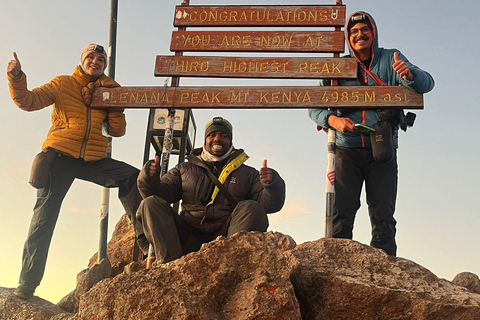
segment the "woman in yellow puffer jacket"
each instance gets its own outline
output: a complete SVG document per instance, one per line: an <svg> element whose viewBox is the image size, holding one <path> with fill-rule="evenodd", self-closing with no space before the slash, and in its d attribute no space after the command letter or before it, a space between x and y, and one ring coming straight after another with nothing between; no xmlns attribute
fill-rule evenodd
<svg viewBox="0 0 480 320"><path fill-rule="evenodd" d="M13 294L25 299L32 297L43 276L49 247L62 202L70 186L76 178L92 182L107 187L119 187L118 195L129 217L133 217L141 200L136 184L136 180L139 170L125 163L107 157L108 140L102 133L102 128L106 125L108 134L115 137L124 136L126 129L125 115L122 110L110 111L90 108L91 95L96 87L116 87L120 85L104 74L107 64L107 54L102 46L90 43L82 51L80 65L76 67L71 76L58 76L46 84L32 90L27 89L26 75L22 72L20 62L15 52L7 68L7 75L11 97L18 107L26 111L35 111L53 105L51 118L52 125L42 146L42 151L34 161L30 183L38 189L36 202L28 236L24 246L19 286ZM137 222L134 227L142 232L141 226Z"/></svg>

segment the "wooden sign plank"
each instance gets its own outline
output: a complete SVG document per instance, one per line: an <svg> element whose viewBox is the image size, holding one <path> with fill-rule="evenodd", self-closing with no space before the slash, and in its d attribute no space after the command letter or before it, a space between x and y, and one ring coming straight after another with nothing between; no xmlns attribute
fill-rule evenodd
<svg viewBox="0 0 480 320"><path fill-rule="evenodd" d="M364 86L324 87L320 86L256 87L135 87L97 88L93 94L91 108L178 108L195 108L199 109L218 108L246 109L253 108L342 108L348 107L361 108L377 108L384 107L389 108L400 107L406 109L423 109L423 95L415 93L407 88L400 86Z"/></svg>
<svg viewBox="0 0 480 320"><path fill-rule="evenodd" d="M344 51L344 32L326 31L266 31L262 32L254 31L172 31L170 51L212 51L223 52L227 51L256 52L316 52L339 53Z"/></svg>
<svg viewBox="0 0 480 320"><path fill-rule="evenodd" d="M332 26L343 27L345 23L346 10L344 6L176 6L174 22L174 26L179 27L211 27L215 26L228 27L269 26L318 26Z"/></svg>
<svg viewBox="0 0 480 320"><path fill-rule="evenodd" d="M154 76L208 77L262 78L357 78L357 63L355 58L328 58L306 57L270 57L266 58L252 57L221 57L217 56L213 57L197 56L159 56L156 57L155 71Z"/></svg>

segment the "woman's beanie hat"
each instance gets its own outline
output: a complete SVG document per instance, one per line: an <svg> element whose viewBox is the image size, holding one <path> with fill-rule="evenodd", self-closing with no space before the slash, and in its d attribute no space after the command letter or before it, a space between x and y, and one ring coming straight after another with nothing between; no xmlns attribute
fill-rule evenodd
<svg viewBox="0 0 480 320"><path fill-rule="evenodd" d="M82 65L88 54L92 51L96 52L104 56L105 60L105 68L107 65L108 61L107 54L103 46L91 43L89 44L83 48L81 56L81 61L80 59L81 65Z"/></svg>
<svg viewBox="0 0 480 320"><path fill-rule="evenodd" d="M211 133L215 131L220 131L226 133L231 141L232 141L233 133L233 128L230 122L227 120L221 117L215 117L205 125L205 138Z"/></svg>

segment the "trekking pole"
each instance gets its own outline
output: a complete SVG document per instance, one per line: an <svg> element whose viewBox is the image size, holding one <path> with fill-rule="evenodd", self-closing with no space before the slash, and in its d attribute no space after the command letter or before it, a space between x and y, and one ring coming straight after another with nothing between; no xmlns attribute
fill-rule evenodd
<svg viewBox="0 0 480 320"><path fill-rule="evenodd" d="M173 132L175 116L175 109L169 107L167 118L162 150L160 169L160 178L168 171L169 158L173 148ZM146 265L149 269L155 260L155 254L153 244L149 244L149 250Z"/></svg>
<svg viewBox="0 0 480 320"><path fill-rule="evenodd" d="M326 203L325 226L325 238L333 238L333 217L334 205L335 191L334 187L335 179L335 150L336 146L335 142L336 138L336 132L334 128L329 128L328 131L327 154L327 161L326 184ZM338 85L338 80L331 80L331 85L334 86ZM336 0L334 5L342 5L342 0ZM339 58L339 53L334 53L332 57ZM341 27L335 27L335 31L341 31Z"/></svg>
<svg viewBox="0 0 480 320"><path fill-rule="evenodd" d="M108 188L102 186L101 199L101 206L100 229L99 249L97 257L97 261L98 263L107 256L107 240L108 228L109 208L110 192ZM109 33L108 67L107 74L110 78L115 79L116 40L117 22L118 0L111 0L110 22ZM107 158L111 158L112 150L112 138L108 136Z"/></svg>
<svg viewBox="0 0 480 320"><path fill-rule="evenodd" d="M334 188L335 176L335 146L336 133L334 129L330 128L328 130L327 157L327 162L326 185L326 204L325 227L325 238L332 238L333 234L333 218L334 202L335 192Z"/></svg>

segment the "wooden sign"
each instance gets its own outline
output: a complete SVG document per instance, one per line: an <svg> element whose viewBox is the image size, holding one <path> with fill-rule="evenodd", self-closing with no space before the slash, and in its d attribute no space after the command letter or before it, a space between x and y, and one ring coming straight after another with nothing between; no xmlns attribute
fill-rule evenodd
<svg viewBox="0 0 480 320"><path fill-rule="evenodd" d="M252 57L221 57L217 56L213 57L185 56L157 56L154 75L159 76L212 77L260 78L357 78L357 61L353 58L327 58L305 57L270 57L266 58Z"/></svg>
<svg viewBox="0 0 480 320"><path fill-rule="evenodd" d="M173 31L172 35L170 51L215 51L219 52L232 51L250 52L248 51L261 52L322 52L339 53L344 52L344 32L326 31L265 31L261 32L257 31Z"/></svg>
<svg viewBox="0 0 480 320"><path fill-rule="evenodd" d="M378 108L382 107L391 108L397 107L413 109L423 109L423 96L401 86L356 86L334 87L311 86L267 87L135 87L97 88L93 94L91 108L178 108L273 108L277 109L284 108L343 108L347 107L360 108Z"/></svg>
<svg viewBox="0 0 480 320"><path fill-rule="evenodd" d="M207 27L216 26L229 27L254 26L344 26L345 22L345 6L177 6L175 11L174 26L179 27Z"/></svg>

